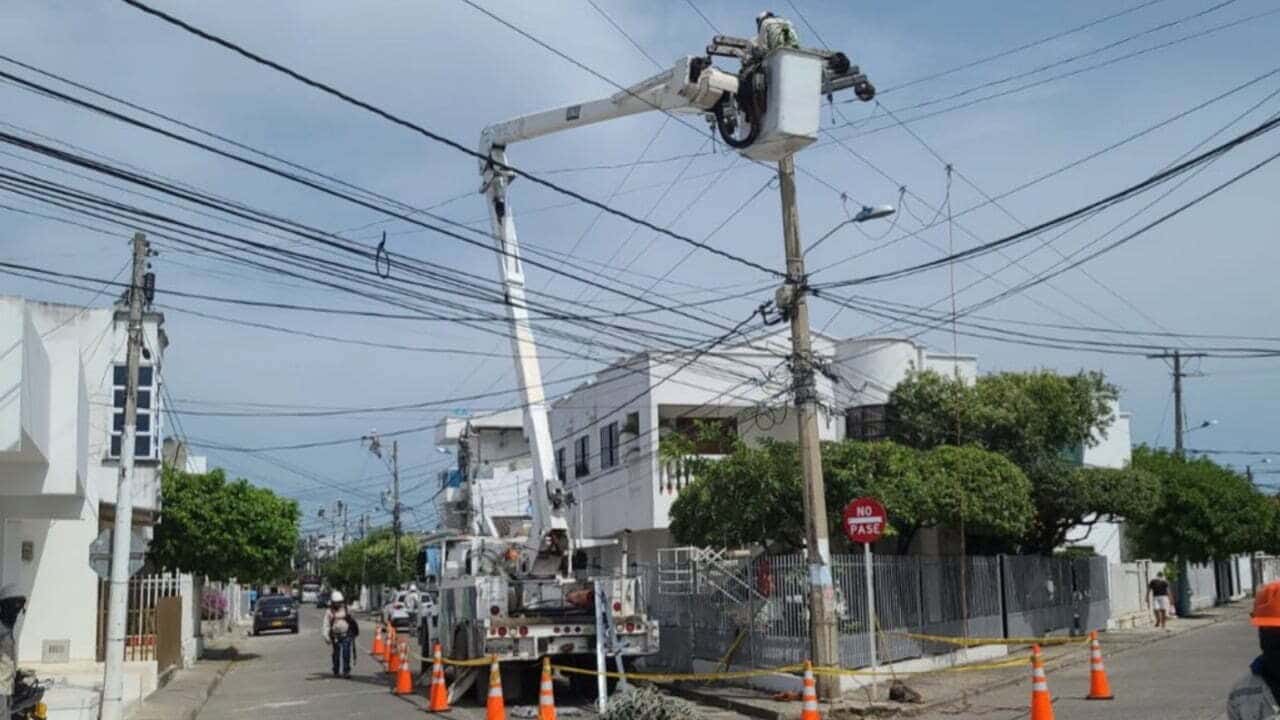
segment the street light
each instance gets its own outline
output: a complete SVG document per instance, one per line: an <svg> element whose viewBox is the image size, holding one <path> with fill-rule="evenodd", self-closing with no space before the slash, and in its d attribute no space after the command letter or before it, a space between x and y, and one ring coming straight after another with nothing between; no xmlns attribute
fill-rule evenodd
<svg viewBox="0 0 1280 720"><path fill-rule="evenodd" d="M814 249L844 226L854 223L859 223L891 216L897 211L892 205L882 204L884 205L864 206L853 216L837 224L802 252L806 254Z"/></svg>
<svg viewBox="0 0 1280 720"><path fill-rule="evenodd" d="M1219 420L1215 419L1210 419L1204 421L1197 426L1189 429L1185 431L1187 433L1215 426L1219 424Z"/></svg>

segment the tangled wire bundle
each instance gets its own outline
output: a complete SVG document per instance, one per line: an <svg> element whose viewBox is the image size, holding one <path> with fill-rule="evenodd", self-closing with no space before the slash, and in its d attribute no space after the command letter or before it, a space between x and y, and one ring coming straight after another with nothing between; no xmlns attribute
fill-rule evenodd
<svg viewBox="0 0 1280 720"><path fill-rule="evenodd" d="M662 694L649 687L632 686L611 698L600 720L701 720L703 716L696 707L682 700Z"/></svg>

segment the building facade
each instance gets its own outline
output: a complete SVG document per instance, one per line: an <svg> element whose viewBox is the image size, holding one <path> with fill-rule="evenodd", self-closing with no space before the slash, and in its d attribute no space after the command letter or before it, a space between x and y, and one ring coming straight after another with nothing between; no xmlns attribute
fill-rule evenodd
<svg viewBox="0 0 1280 720"><path fill-rule="evenodd" d="M98 655L99 578L89 565L89 545L114 519L123 417L127 315L119 308L90 308L34 301L15 297L0 297L0 584L15 582L28 593L29 604L18 642L18 661L24 665L94 663ZM148 532L158 514L162 434L160 388L166 338L160 313L147 313L144 322L144 348L140 376L137 442L135 446L134 525Z"/></svg>

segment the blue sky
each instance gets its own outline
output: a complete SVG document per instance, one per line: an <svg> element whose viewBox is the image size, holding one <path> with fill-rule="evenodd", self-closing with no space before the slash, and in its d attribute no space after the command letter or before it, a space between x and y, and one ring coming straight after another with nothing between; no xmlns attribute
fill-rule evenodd
<svg viewBox="0 0 1280 720"><path fill-rule="evenodd" d="M799 155L802 233L812 240L845 217L841 202L902 204L897 222L840 231L809 258L816 281L834 281L922 262L1011 233L1146 177L1208 138L1220 142L1280 110L1280 74L1268 76L1169 125L989 205L984 202L1280 67L1274 52L1280 17L1268 0L1038 3L785 2L771 9L796 19L803 43L843 49L881 88L881 104L842 103L824 111L823 141ZM437 211L461 223L485 220L475 161L275 74L116 2L19 2L0 7L0 42L5 54L419 207L457 198ZM534 110L613 94L615 88L456 0L409 3L174 3L155 5L471 146L484 125ZM372 342L474 348L500 356L481 358L378 349L278 334L169 311L168 389L188 409L252 410L261 404L345 408L396 404L514 387L505 340L458 326L234 308L174 300L173 305ZM1276 169L1269 167L1157 229L1072 272L981 310L985 318L1144 331L1276 335ZM592 197L700 240L769 179L767 170L734 160L695 117L679 124L654 113L513 147L511 161ZM368 225L383 216L4 84L0 86L0 120L330 231ZM661 275L686 254L687 246L574 203L542 189L519 181L511 196L523 242L542 250L568 252L636 274ZM1220 425L1188 436L1191 448L1279 449L1278 360L1197 360L1186 386L1188 420L1220 419ZM337 497L375 513L386 478L378 460L354 444L258 455L210 450L211 462L302 499L308 515ZM1119 385L1139 442L1171 443L1170 377L1159 361L959 337L959 349L979 355L982 369L1100 369ZM608 78L628 85L658 69L587 2L490 2L483 5ZM0 259L108 278L125 265L127 240L0 209ZM986 299L1087 245L1156 196L1151 196L1008 251L954 267L960 307ZM181 418L186 435L239 447L302 443L433 423L440 414L400 413L322 418ZM163 246L155 265L162 289L369 309L375 305ZM595 3L661 64L700 51L714 31L684 1ZM777 199L764 191L707 242L772 268L783 265ZM392 221L347 235L371 242L386 228L392 250L491 277L496 271L491 252ZM1123 229L1132 229L1280 149L1280 139L1269 134L1214 163ZM676 268L663 292L769 283L768 276L701 252ZM401 438L410 524L428 519L429 473L442 462L426 432ZM879 300L950 309L946 269L857 290ZM601 308L623 310L628 301L533 267L529 284ZM750 34L758 7L726 2L697 2L702 13L724 34ZM815 301L814 325L849 337L878 329L879 320ZM83 303L91 294L5 276L2 292ZM1126 9L1133 11L1073 34L944 76L908 84ZM0 163L137 202L136 198L4 155ZM1148 343L1150 337L1007 325L1030 332ZM599 365L582 360L546 360L547 376L576 375ZM715 306L725 316L742 317L769 292ZM951 349L952 335L939 329L920 336L933 347ZM931 224L948 199L958 222ZM580 169L631 163L639 157L658 161L633 168ZM512 402L509 395L470 404L484 409ZM4 197L8 205L36 209L31 201ZM918 114L972 104L916 121ZM1190 340L1190 345L1250 343Z"/></svg>

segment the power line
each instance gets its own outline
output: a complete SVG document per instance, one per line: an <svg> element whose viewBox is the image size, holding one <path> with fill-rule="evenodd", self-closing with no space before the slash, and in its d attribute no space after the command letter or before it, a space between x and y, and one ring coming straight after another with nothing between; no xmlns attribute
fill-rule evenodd
<svg viewBox="0 0 1280 720"><path fill-rule="evenodd" d="M641 219L587 197L577 192L505 163L497 162L488 156L417 124L341 91L246 49L225 39L195 27L173 16L148 6L138 0L121 0L127 4L176 26L192 34L230 50L258 64L273 69L315 89L330 95L443 145L509 172L514 173L548 189L669 237L694 246L721 257L776 277L782 277L784 273L719 249L708 247L691 238ZM478 6L463 0L483 12L492 15Z"/></svg>
<svg viewBox="0 0 1280 720"><path fill-rule="evenodd" d="M878 282L904 277L938 267L958 259L980 256L996 249L1025 239L1072 220L1098 212L1159 185L1170 179L1259 137L1280 125L1280 118L1273 118L1238 136L1190 159L1153 175L1142 181L1052 219L1001 238L928 262L850 280L815 285L816 288L825 289Z"/></svg>

